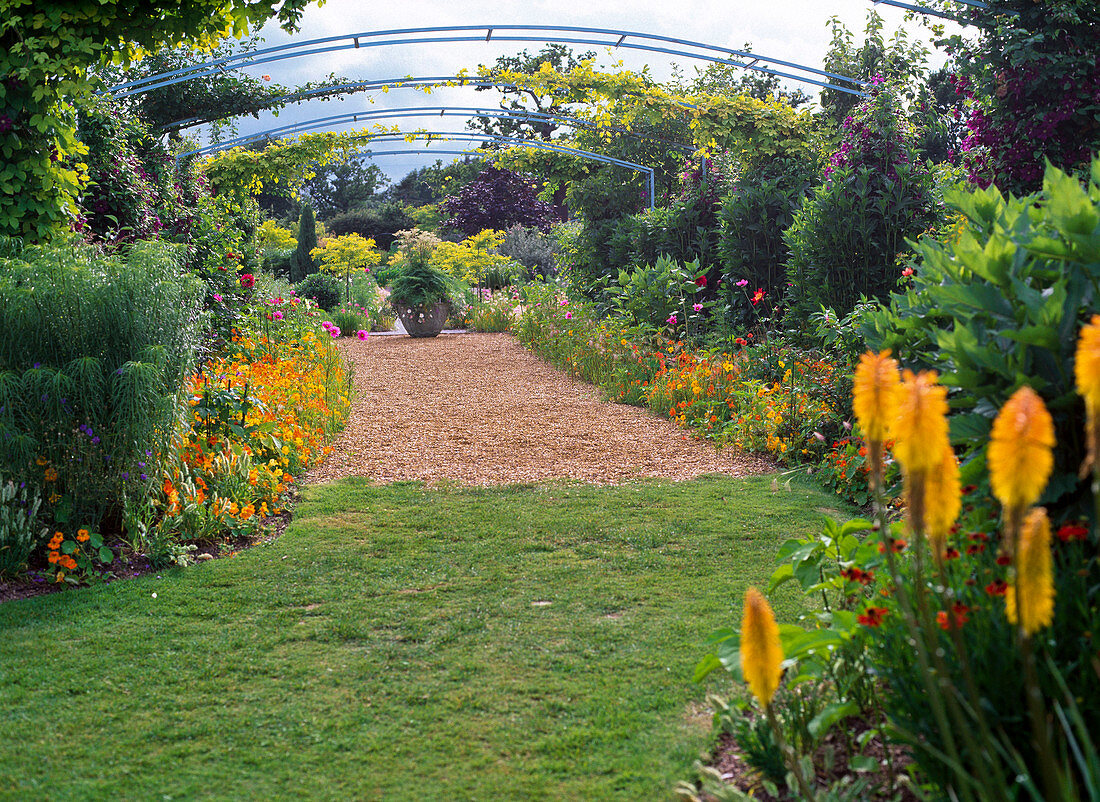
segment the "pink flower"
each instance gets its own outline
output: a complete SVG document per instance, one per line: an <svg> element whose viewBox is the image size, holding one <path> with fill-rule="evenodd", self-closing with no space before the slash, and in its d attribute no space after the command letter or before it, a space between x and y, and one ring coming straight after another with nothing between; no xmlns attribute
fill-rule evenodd
<svg viewBox="0 0 1100 802"><path fill-rule="evenodd" d="M221 302L224 298L219 294L214 294L213 297L217 302Z"/></svg>
<svg viewBox="0 0 1100 802"><path fill-rule="evenodd" d="M239 282L243 289L244 288L249 289L253 287L255 283L255 279L253 275L249 273L244 273L239 276Z"/></svg>
<svg viewBox="0 0 1100 802"><path fill-rule="evenodd" d="M559 303L559 305L563 307L568 305L569 303L570 302L566 299L561 299Z"/></svg>
<svg viewBox="0 0 1100 802"><path fill-rule="evenodd" d="M326 320L321 323L322 328L327 331L330 331L334 326L331 321Z"/></svg>
<svg viewBox="0 0 1100 802"><path fill-rule="evenodd" d="M744 287L748 285L749 284L748 280L744 279L743 279L736 282L735 285L739 287Z"/></svg>
<svg viewBox="0 0 1100 802"><path fill-rule="evenodd" d="M283 320L284 318L284 314L280 311L275 311L273 314L273 319L276 320Z"/></svg>
<svg viewBox="0 0 1100 802"><path fill-rule="evenodd" d="M369 332L365 330L359 330L356 335L359 340L363 341L367 340L369 336Z"/></svg>
<svg viewBox="0 0 1100 802"><path fill-rule="evenodd" d="M671 314L673 315L670 315L666 322L674 326L677 322L677 317L675 314Z"/></svg>
<svg viewBox="0 0 1100 802"><path fill-rule="evenodd" d="M572 318L572 313L570 312L566 312L565 317L567 320L571 320Z"/></svg>
<svg viewBox="0 0 1100 802"><path fill-rule="evenodd" d="M336 326L332 326L329 330L330 335L334 338L337 338L341 336L341 330Z"/></svg>
<svg viewBox="0 0 1100 802"><path fill-rule="evenodd" d="M692 308L695 312L699 312L701 311L703 307L702 303L695 303Z"/></svg>

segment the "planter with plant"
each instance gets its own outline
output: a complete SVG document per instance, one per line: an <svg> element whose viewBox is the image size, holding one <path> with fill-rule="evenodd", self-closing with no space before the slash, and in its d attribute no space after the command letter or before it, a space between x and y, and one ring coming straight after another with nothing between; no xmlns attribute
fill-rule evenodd
<svg viewBox="0 0 1100 802"><path fill-rule="evenodd" d="M442 331L450 309L450 302L453 292L453 280L438 269L422 264L409 264L402 267L396 277L391 281L389 301L410 336L417 337L435 337Z"/></svg>

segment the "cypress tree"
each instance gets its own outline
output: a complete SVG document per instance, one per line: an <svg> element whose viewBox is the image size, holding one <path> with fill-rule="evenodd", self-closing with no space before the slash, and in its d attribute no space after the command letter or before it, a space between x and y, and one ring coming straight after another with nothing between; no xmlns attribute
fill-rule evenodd
<svg viewBox="0 0 1100 802"><path fill-rule="evenodd" d="M311 206L307 204L303 206L299 222L299 227L296 250L291 261L291 283L297 283L308 275L318 271L309 252L317 247L315 216Z"/></svg>

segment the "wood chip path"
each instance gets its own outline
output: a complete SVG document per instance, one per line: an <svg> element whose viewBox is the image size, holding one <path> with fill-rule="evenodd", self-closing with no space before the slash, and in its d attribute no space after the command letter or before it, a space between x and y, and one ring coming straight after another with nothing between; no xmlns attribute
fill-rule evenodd
<svg viewBox="0 0 1100 802"><path fill-rule="evenodd" d="M305 483L327 482L347 476L364 476L381 483L405 480L483 485L523 483L560 479L599 484L615 484L646 476L683 480L711 473L750 475L775 470L769 460L728 449L720 452L705 442L694 440L676 425L638 408L602 401L597 389L548 365L505 334L445 334L433 339L415 339L404 336L378 336L341 343L355 370L355 393L348 426L335 442L333 454L304 477Z"/></svg>

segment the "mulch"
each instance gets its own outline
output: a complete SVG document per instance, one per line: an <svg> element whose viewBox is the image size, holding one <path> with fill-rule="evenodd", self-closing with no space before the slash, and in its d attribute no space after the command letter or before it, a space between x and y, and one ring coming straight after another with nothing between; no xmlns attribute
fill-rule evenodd
<svg viewBox="0 0 1100 802"><path fill-rule="evenodd" d="M507 334L445 334L429 339L387 336L341 344L355 370L355 395L347 428L335 442L333 455L303 478L304 483L328 482L351 475L382 483L415 479L430 484L490 485L562 480L599 484L617 484L649 476L680 481L706 474L753 475L776 470L771 460L730 449L719 451L706 442L694 440L674 424L638 408L604 401L596 388L552 367L532 354Z"/></svg>

